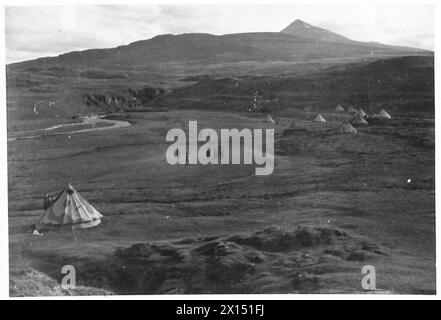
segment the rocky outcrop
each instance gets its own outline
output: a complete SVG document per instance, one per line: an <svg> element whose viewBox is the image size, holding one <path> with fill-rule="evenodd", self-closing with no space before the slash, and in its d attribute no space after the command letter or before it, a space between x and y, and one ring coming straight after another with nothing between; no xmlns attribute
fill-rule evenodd
<svg viewBox="0 0 441 320"><path fill-rule="evenodd" d="M128 89L128 95L115 95L93 94L83 94L84 103L88 106L94 106L103 108L107 111L139 111L142 107L147 105L153 101L158 97L166 93L166 90L162 88L157 88L146 86L143 88L138 90L136 89Z"/></svg>

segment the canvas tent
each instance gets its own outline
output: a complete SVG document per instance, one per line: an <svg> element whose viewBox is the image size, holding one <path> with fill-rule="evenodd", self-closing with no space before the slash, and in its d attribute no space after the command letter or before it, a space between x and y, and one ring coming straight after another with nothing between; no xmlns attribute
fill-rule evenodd
<svg viewBox="0 0 441 320"><path fill-rule="evenodd" d="M50 203L47 203L45 198L45 207L44 211L37 221L36 226L36 230L44 230L59 229L63 227L67 227L73 229L82 229L92 227L98 225L101 221L102 215L89 203L68 183L68 186L59 193L54 199L50 199Z"/></svg>
<svg viewBox="0 0 441 320"><path fill-rule="evenodd" d="M337 133L341 133L356 134L358 131L349 123L342 123L337 129Z"/></svg>
<svg viewBox="0 0 441 320"><path fill-rule="evenodd" d="M346 110L339 104L338 104L334 111L337 112L343 112Z"/></svg>
<svg viewBox="0 0 441 320"><path fill-rule="evenodd" d="M360 108L358 112L359 115L361 115L361 117L366 117L367 115L367 114L364 110Z"/></svg>
<svg viewBox="0 0 441 320"><path fill-rule="evenodd" d="M362 125L367 125L368 123L364 118L361 113L357 113L351 120L351 124Z"/></svg>
<svg viewBox="0 0 441 320"><path fill-rule="evenodd" d="M266 118L266 122L273 123L275 122L269 113Z"/></svg>
<svg viewBox="0 0 441 320"><path fill-rule="evenodd" d="M295 129L299 127L294 120L290 122L289 129Z"/></svg>
<svg viewBox="0 0 441 320"><path fill-rule="evenodd" d="M357 113L357 110L352 106L350 106L347 110L348 113Z"/></svg>
<svg viewBox="0 0 441 320"><path fill-rule="evenodd" d="M391 119L391 117L383 108L379 113L375 115L375 118L382 119Z"/></svg>
<svg viewBox="0 0 441 320"><path fill-rule="evenodd" d="M317 114L313 120L315 122L325 123L327 121L320 115L322 114Z"/></svg>

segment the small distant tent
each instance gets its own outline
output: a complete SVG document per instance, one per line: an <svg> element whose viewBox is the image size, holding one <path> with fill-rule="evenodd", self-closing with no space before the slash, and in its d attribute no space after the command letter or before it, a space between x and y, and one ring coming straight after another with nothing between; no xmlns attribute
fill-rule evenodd
<svg viewBox="0 0 441 320"><path fill-rule="evenodd" d="M367 116L367 114L364 110L360 108L361 109L359 109L357 114L360 114L363 118Z"/></svg>
<svg viewBox="0 0 441 320"><path fill-rule="evenodd" d="M317 114L313 120L315 122L325 123L327 121L320 115L322 114Z"/></svg>
<svg viewBox="0 0 441 320"><path fill-rule="evenodd" d="M59 229L63 227L67 227L73 229L82 229L92 227L100 224L102 215L88 202L73 188L71 184L67 184L69 185L55 197L45 197L44 211L37 221L36 226L36 230L48 230Z"/></svg>
<svg viewBox="0 0 441 320"><path fill-rule="evenodd" d="M351 124L362 125L367 125L368 123L364 118L360 112L359 112L350 120Z"/></svg>
<svg viewBox="0 0 441 320"><path fill-rule="evenodd" d="M375 118L380 119L391 119L391 117L383 108L379 113L375 115Z"/></svg>
<svg viewBox="0 0 441 320"><path fill-rule="evenodd" d="M357 113L357 110L352 106L350 106L347 110L348 113Z"/></svg>
<svg viewBox="0 0 441 320"><path fill-rule="evenodd" d="M265 122L274 123L275 122L273 118L272 118L270 114L267 114L267 116Z"/></svg>
<svg viewBox="0 0 441 320"><path fill-rule="evenodd" d="M298 126L295 121L291 121L289 127L289 129L293 129L298 128Z"/></svg>
<svg viewBox="0 0 441 320"><path fill-rule="evenodd" d="M356 134L358 131L349 123L345 123L347 122L343 123L336 129L337 133L354 134Z"/></svg>
<svg viewBox="0 0 441 320"><path fill-rule="evenodd" d="M334 111L337 112L343 112L346 110L339 104L338 104Z"/></svg>

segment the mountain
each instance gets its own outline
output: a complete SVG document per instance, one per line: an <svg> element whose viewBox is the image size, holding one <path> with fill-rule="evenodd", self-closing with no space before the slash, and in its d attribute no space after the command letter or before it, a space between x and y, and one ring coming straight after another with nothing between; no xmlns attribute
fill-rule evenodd
<svg viewBox="0 0 441 320"><path fill-rule="evenodd" d="M413 48L392 46L375 43L370 43L354 41L329 31L308 24L300 20L296 20L280 32L263 32L216 35L201 33L193 33L177 35L167 34L117 47L108 49L95 49L71 52L54 57L44 58L8 65L13 68L29 67L44 68L56 65L64 65L82 68L90 68L136 70L144 68L155 68L161 70L193 66L202 67L222 64L278 61L287 62L301 62L327 60L356 59L373 57L398 56L429 53L427 51Z"/></svg>

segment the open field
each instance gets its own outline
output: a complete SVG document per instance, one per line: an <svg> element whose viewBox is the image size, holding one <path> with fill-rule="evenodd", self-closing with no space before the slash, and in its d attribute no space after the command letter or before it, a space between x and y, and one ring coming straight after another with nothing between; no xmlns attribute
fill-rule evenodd
<svg viewBox="0 0 441 320"><path fill-rule="evenodd" d="M392 120L372 122L354 135L335 133L335 129L347 115L333 114L333 105L321 113L328 121L325 125L311 122L312 113L297 109L280 115L278 124L263 123L264 115L256 113L192 110L171 110L167 112L136 112L116 114L109 118L129 121L130 126L99 131L60 134L8 142L9 215L11 290L12 295L33 294L19 283L24 271L39 277L38 271L57 280L61 279L61 266L68 264L76 266L78 284L83 286L81 290L68 294L115 293L299 293L355 293L361 291L361 267L368 264L377 267L377 289L398 293L435 293L434 120L423 113L394 112ZM271 176L255 176L253 165L170 166L165 160L165 136L169 128L187 128L188 120L198 120L198 128L275 128L275 170ZM43 193L60 191L69 182L105 216L97 228L64 233L51 232L33 237L31 226L42 212ZM44 128L55 124L52 118L37 127ZM48 289L44 294L61 294Z"/></svg>

